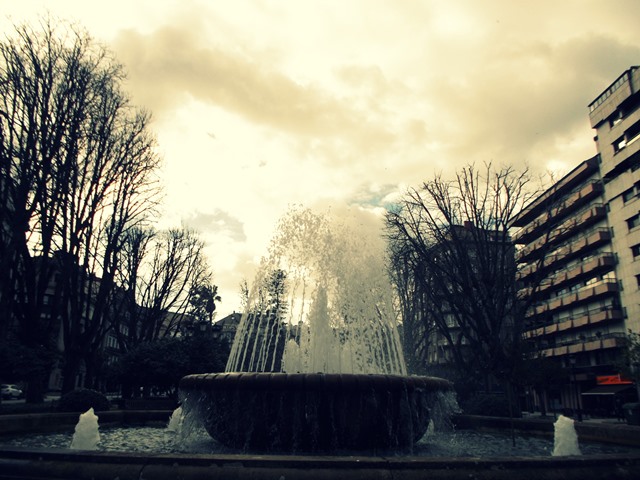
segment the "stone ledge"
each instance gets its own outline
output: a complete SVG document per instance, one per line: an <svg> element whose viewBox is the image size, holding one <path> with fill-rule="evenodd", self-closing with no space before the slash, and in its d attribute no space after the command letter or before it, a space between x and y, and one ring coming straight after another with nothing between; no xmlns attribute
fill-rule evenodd
<svg viewBox="0 0 640 480"><path fill-rule="evenodd" d="M343 457L224 455L148 455L105 452L86 452L43 449L4 449L0 450L0 479L46 479L111 480L115 478L122 480L148 478L159 480L180 478L184 480L214 478L254 479L258 478L313 479L401 479L408 480L419 479L442 480L468 479L525 480L584 480L608 478L627 479L640 479L640 456L605 455L584 457L506 458L430 458L408 457Z"/></svg>

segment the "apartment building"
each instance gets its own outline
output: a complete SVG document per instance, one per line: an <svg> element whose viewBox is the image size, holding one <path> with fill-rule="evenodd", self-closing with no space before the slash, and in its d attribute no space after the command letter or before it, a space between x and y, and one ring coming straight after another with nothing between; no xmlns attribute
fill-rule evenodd
<svg viewBox="0 0 640 480"><path fill-rule="evenodd" d="M601 161L600 169L604 186L604 200L607 206L608 220L613 233L612 246L618 257L616 272L620 281L620 295L622 304L626 310L625 327L635 332L640 332L640 202L639 198L640 194L640 67L632 67L621 75L600 95L589 106L589 114L591 125L596 131L595 141Z"/></svg>
<svg viewBox="0 0 640 480"><path fill-rule="evenodd" d="M612 414L616 404L634 399L635 391L630 382L620 377L617 365L627 330L640 332L640 200L640 141L640 69L632 67L621 75L588 106L591 125L596 131L597 155L581 163L525 208L511 226L518 229L513 239L518 246L519 277L525 293L533 296L533 303L525 318L525 337L532 341L539 355L556 361L567 373L566 380L548 391L533 391L533 401L538 407L570 409L579 412Z"/></svg>

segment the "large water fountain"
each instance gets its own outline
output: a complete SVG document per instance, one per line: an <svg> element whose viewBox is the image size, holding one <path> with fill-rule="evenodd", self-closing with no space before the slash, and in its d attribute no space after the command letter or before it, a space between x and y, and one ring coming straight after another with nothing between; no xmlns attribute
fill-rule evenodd
<svg viewBox="0 0 640 480"><path fill-rule="evenodd" d="M431 480L473 478L583 480L601 478L640 479L640 455L628 452L577 456L575 450L560 448L552 458L549 447L533 448L530 441L511 458L503 441L476 454L454 435L446 444L455 448L443 448L429 435L407 456L407 448L427 430L436 402L451 385L439 379L406 376L381 253L370 245L370 241L308 211L297 210L283 220L254 284L226 373L186 377L183 381L185 415L173 414L170 435L182 446L182 437L173 435L199 415L213 437L231 446L211 449L209 438L204 450L161 449L139 450L140 444L154 436L161 444L167 436L145 430L137 434L127 428L101 432L101 439L111 439L113 450L97 451L58 449L55 443L45 443L46 448L0 445L0 479L67 478L102 480L137 478L309 478L427 478ZM0 435L20 431L32 438L37 431L66 425L72 430L76 415L47 413L40 415L0 415ZM169 417L157 411L102 411L100 421L119 424L140 424ZM637 432L620 426L580 425L582 434L637 445ZM549 424L522 419L522 432L530 432ZM485 445L494 441L478 433L471 436L471 445ZM476 417L473 421L506 428L500 419ZM61 445L68 445L72 440L67 436ZM329 451L329 455L304 455Z"/></svg>
<svg viewBox="0 0 640 480"><path fill-rule="evenodd" d="M185 409L201 418L210 434L223 444L248 451L311 452L321 451L394 449L409 447L424 435L429 424L429 413L439 393L452 389L449 382L439 378L407 376L397 329L390 284L385 268L383 249L376 245L378 238L367 238L343 225L305 209L293 209L280 223L267 255L262 261L237 332L225 374L193 375L183 378L180 386L185 395Z"/></svg>

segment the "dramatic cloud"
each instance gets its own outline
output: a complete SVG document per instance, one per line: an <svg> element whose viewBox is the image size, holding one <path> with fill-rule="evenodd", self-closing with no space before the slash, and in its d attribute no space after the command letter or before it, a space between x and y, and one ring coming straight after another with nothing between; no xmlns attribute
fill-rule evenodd
<svg viewBox="0 0 640 480"><path fill-rule="evenodd" d="M587 105L628 67L640 63L640 3L634 0L541 0L526 3L509 0L426 2L412 1L328 0L215 2L195 0L157 2L116 0L100 2L25 0L4 5L12 21L1 24L7 30L12 22L33 21L48 8L52 15L77 22L113 50L128 72L126 86L136 104L150 109L164 162L163 177L166 187L164 225L184 223L202 231L224 301L220 311L238 309L235 299L241 279L250 280L256 263L265 252L276 221L291 205L300 204L342 216L345 221L378 236L384 208L406 190L439 173L448 176L464 165L489 161L521 167L526 164L537 173L550 169L562 174L595 153Z"/></svg>
<svg viewBox="0 0 640 480"><path fill-rule="evenodd" d="M189 226L199 231L208 232L215 235L223 235L228 237L235 242L246 242L247 238L245 234L242 222L223 211L217 209L212 213L196 212L194 215L184 218L184 223Z"/></svg>

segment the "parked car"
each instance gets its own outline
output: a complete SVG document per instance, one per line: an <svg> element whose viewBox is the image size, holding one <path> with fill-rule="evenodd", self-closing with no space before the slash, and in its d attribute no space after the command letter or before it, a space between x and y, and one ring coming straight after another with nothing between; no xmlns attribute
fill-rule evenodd
<svg viewBox="0 0 640 480"><path fill-rule="evenodd" d="M14 384L3 384L0 386L2 399L17 399L23 397L23 391Z"/></svg>

